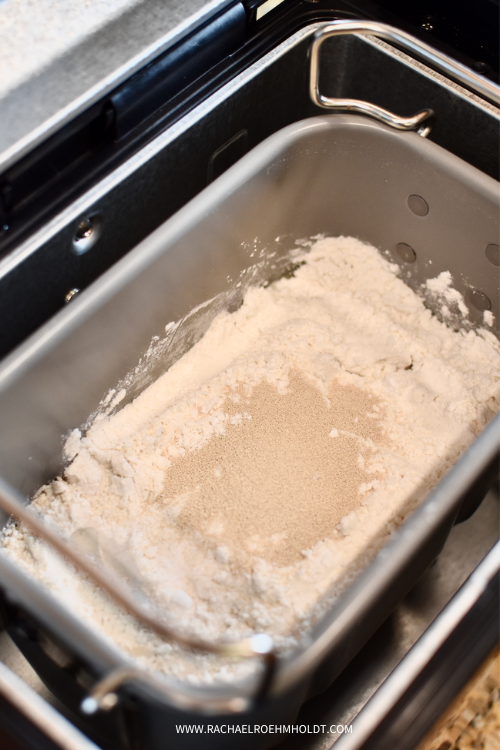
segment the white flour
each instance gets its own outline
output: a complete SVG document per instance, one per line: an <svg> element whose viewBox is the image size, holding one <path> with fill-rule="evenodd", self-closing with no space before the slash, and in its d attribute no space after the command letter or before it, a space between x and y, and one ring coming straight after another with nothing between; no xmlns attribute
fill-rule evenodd
<svg viewBox="0 0 500 750"><path fill-rule="evenodd" d="M63 476L37 492L33 505L53 519L85 552L117 569L125 564L129 576L166 610L168 621L178 629L210 640L267 631L282 651L292 646L432 488L499 409L500 350L497 339L488 331L453 332L437 320L375 249L351 238L317 240L294 276L264 288L251 288L238 312L218 316L205 336L155 383L114 416L97 419L84 437L75 429L66 442L65 451L72 461ZM3 547L77 613L142 665L197 681L227 681L249 669L205 655L186 655L136 624L41 543L12 524L4 534ZM449 304L463 305L445 277L435 280L434 289Z"/></svg>

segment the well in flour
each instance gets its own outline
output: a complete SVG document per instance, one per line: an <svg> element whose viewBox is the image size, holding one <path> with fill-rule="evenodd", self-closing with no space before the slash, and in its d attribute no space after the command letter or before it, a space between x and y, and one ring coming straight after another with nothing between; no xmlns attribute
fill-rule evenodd
<svg viewBox="0 0 500 750"><path fill-rule="evenodd" d="M301 553L332 534L343 517L358 507L362 499L361 486L375 477L362 468L382 439L381 414L373 412L374 402L361 389L331 381L327 398L297 370L291 373L287 392L281 394L266 381L257 385L249 397L240 392L236 405L228 395L223 409L232 415L240 415L243 409L248 416L237 423L229 424L222 435L216 435L203 447L184 457L175 459L167 474L163 497L166 503L182 498L176 521L182 532L193 534L215 547L223 545L234 560L248 567L257 557L279 566L292 564L303 558ZM337 430L337 437L331 437L332 428Z"/></svg>

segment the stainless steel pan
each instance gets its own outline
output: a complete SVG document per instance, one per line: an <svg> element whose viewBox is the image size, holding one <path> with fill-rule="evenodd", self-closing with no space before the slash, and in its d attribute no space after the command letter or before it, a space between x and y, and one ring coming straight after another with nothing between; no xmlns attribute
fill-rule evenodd
<svg viewBox="0 0 500 750"><path fill-rule="evenodd" d="M399 132L357 115L316 117L290 126L265 141L150 236L12 354L0 365L0 469L4 504L26 497L61 470L61 436L85 421L109 388L124 380L129 401L163 371L201 336L219 310L237 306L244 291L231 283L244 271L252 283L264 283L288 271L292 262L289 252L296 239L321 233L353 235L370 242L402 265L406 282L414 288L443 270L451 271L469 307L471 325L480 325L485 298L498 322L498 281L490 247L498 244L498 190L496 181L415 133ZM76 710L103 676L114 675L100 699L117 690L118 702L108 701L109 713L98 713L90 720L100 741L115 747L127 747L124 737L134 731L142 748L163 748L168 739L178 747L194 746L197 737L176 735L175 723L188 723L195 715L197 723L290 723L305 698L321 689L339 673L438 554L455 520L470 513L479 503L498 469L499 427L498 417L360 576L296 652L279 661L263 692L256 696L254 684L237 688L242 700L235 702L235 690L196 690L168 679L156 683L142 673L116 672L127 665L12 564L0 556L4 617L13 637L53 691ZM155 337L163 337L166 322L183 320L176 340L148 359L133 379L127 377ZM413 212L407 202L412 194L421 197L430 209L424 217ZM248 249L256 244L263 252L262 262L256 267ZM204 737L205 747L224 747L221 735ZM241 737L240 747L255 746L255 737ZM414 249L411 259L397 249L403 244ZM272 747L275 737L262 737L262 747Z"/></svg>

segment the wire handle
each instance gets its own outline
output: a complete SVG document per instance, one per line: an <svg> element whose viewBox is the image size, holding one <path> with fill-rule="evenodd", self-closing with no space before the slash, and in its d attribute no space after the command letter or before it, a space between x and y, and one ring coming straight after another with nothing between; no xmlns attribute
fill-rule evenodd
<svg viewBox="0 0 500 750"><path fill-rule="evenodd" d="M263 632L237 641L207 642L196 637L183 635L166 625L162 619L141 605L123 584L111 578L73 545L57 530L29 507L25 507L22 496L13 488L0 478L0 509L24 525L35 535L51 546L56 552L71 563L97 586L109 595L113 601L143 625L164 639L193 650L228 657L244 659L257 658L262 661L263 669L254 694L249 698L235 695L229 699L223 698L210 701L195 697L191 697L155 676L138 667L115 669L96 684L90 694L83 702L81 708L84 713L91 714L98 710L109 710L117 703L118 697L114 691L123 684L134 680L152 686L172 705L203 711L238 713L247 710L251 703L261 701L270 688L276 665L276 655L272 638Z"/></svg>
<svg viewBox="0 0 500 750"><path fill-rule="evenodd" d="M310 69L310 97L316 105L333 111L352 112L366 115L381 121L397 129L406 131L415 130L424 137L429 136L435 120L435 115L432 109L425 109L409 118L400 117L376 105L356 99L344 99L325 97L319 90L319 51L325 40L331 37L352 34L372 35L396 44L413 56L418 58L498 105L500 104L500 88L493 83L412 36L391 26L379 22L339 20L323 26L315 32L310 51L311 58Z"/></svg>

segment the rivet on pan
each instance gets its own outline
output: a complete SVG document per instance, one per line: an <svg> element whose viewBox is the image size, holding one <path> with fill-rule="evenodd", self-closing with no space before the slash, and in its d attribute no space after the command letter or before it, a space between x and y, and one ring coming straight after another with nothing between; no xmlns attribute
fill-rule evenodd
<svg viewBox="0 0 500 750"><path fill-rule="evenodd" d="M486 257L493 265L500 266L500 246L492 243L487 245L485 249L485 253Z"/></svg>
<svg viewBox="0 0 500 750"><path fill-rule="evenodd" d="M79 292L80 290L76 288L73 288L66 294L65 299L65 303L69 303Z"/></svg>
<svg viewBox="0 0 500 750"><path fill-rule="evenodd" d="M118 696L112 692L103 696L99 701L90 696L86 697L82 702L80 707L82 712L88 715L95 714L98 710L109 711L117 705L118 701Z"/></svg>
<svg viewBox="0 0 500 750"><path fill-rule="evenodd" d="M397 254L401 260L408 264L414 263L416 259L416 254L412 247L405 243L398 243L396 246L396 250Z"/></svg>
<svg viewBox="0 0 500 750"><path fill-rule="evenodd" d="M415 194L411 194L408 198L407 202L408 206L413 213L418 216L422 217L428 214L429 210L429 207L427 203L421 196Z"/></svg>
<svg viewBox="0 0 500 750"><path fill-rule="evenodd" d="M80 221L76 229L73 241L73 250L77 255L81 255L87 252L96 242L100 234L101 222L101 218L99 214L96 214L85 218Z"/></svg>
<svg viewBox="0 0 500 750"><path fill-rule="evenodd" d="M471 303L475 309L482 312L491 309L491 303L488 297L483 293L478 290L472 289L469 296Z"/></svg>

